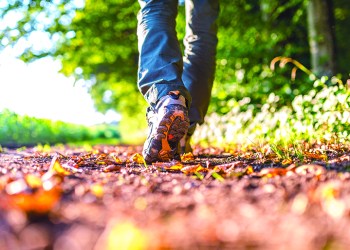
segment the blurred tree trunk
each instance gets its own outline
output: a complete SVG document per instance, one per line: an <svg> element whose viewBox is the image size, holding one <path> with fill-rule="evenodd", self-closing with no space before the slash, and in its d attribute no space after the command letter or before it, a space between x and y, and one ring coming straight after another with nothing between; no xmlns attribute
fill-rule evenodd
<svg viewBox="0 0 350 250"><path fill-rule="evenodd" d="M309 41L311 57L311 64L313 72L317 75L320 76L324 75L331 76L335 75L336 66L335 53L335 38L333 29L334 25L334 21L333 8L332 0L309 0L307 9L308 17L308 23Z"/></svg>

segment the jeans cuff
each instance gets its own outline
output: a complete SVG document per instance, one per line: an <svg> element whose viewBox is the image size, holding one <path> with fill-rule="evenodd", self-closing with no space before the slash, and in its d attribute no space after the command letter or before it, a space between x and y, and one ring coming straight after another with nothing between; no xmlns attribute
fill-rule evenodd
<svg viewBox="0 0 350 250"><path fill-rule="evenodd" d="M154 83L150 89L146 92L145 97L146 101L148 102L150 106L155 106L158 100L164 96L169 95L167 94L171 91L179 91L181 95L185 97L186 101L187 108L189 109L191 105L192 99L190 94L186 87L181 83L170 82L164 81L159 81L161 82Z"/></svg>

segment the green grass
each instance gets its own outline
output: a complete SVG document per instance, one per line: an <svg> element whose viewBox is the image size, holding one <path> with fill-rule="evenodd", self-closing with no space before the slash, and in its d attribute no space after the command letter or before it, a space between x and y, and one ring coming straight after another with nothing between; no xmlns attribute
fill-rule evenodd
<svg viewBox="0 0 350 250"><path fill-rule="evenodd" d="M120 142L120 134L117 126L103 124L90 127L45 119L41 119L27 116L21 116L8 110L5 110L0 113L0 144L4 147L10 147L33 146L40 144L46 145L44 144L53 145L59 143L67 144L68 143L83 144L87 143L96 144L100 143L103 144L115 144Z"/></svg>

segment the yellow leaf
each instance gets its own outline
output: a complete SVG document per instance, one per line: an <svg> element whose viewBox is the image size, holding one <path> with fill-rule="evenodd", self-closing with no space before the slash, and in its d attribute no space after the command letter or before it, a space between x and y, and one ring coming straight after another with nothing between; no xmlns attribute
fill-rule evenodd
<svg viewBox="0 0 350 250"><path fill-rule="evenodd" d="M109 155L112 157L115 162L115 163L120 164L122 164L122 162L118 157L113 154Z"/></svg>
<svg viewBox="0 0 350 250"><path fill-rule="evenodd" d="M199 164L197 165L193 165L184 167L180 170L185 174L190 174L198 172L208 172L208 169L207 169L203 167Z"/></svg>
<svg viewBox="0 0 350 250"><path fill-rule="evenodd" d="M138 153L133 154L130 158L130 161L134 163L140 164L144 164L145 161L144 160L143 156Z"/></svg>
<svg viewBox="0 0 350 250"><path fill-rule="evenodd" d="M40 177L30 174L29 174L25 176L25 179L29 187L34 188L38 188L42 186L42 181Z"/></svg>
<svg viewBox="0 0 350 250"><path fill-rule="evenodd" d="M165 169L169 170L180 170L184 167L183 164L179 163L176 164L168 168Z"/></svg>
<svg viewBox="0 0 350 250"><path fill-rule="evenodd" d="M147 240L148 238L144 231L142 231L133 224L129 222L125 222L123 223L117 224L113 226L108 235L107 244L107 250L122 249L136 249L134 250L143 249L147 249Z"/></svg>
<svg viewBox="0 0 350 250"><path fill-rule="evenodd" d="M250 164L249 166L247 166L244 172L246 173L244 174L249 174L247 175L254 173L254 169L253 168Z"/></svg>
<svg viewBox="0 0 350 250"><path fill-rule="evenodd" d="M59 163L58 158L56 155L52 160L51 163L49 170L50 172L50 170L55 172L59 175L64 176L72 174L64 168L63 168L61 164Z"/></svg>
<svg viewBox="0 0 350 250"><path fill-rule="evenodd" d="M194 156L193 156L192 152L188 152L190 153L186 153L182 155L181 156L181 161L187 162L185 161L190 161L194 160Z"/></svg>
<svg viewBox="0 0 350 250"><path fill-rule="evenodd" d="M95 195L95 196L99 198L103 197L104 193L104 187L100 184L94 183L96 184L93 184L90 188L91 193Z"/></svg>

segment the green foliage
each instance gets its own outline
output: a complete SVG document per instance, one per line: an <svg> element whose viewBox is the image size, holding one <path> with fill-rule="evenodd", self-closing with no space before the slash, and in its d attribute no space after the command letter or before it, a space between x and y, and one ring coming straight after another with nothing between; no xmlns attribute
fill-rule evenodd
<svg viewBox="0 0 350 250"><path fill-rule="evenodd" d="M279 55L290 56L306 63L309 55L307 41L307 33L305 25L306 19L303 0L296 0L294 1L252 1L223 1L222 5L230 5L230 7L222 8L219 24L220 24L219 41L217 59L216 86L213 93L212 110L222 114L227 113L230 109L226 106L226 102L233 99L239 100L247 96L251 97L251 103L257 104L265 102L269 93L274 92L279 94L283 99L285 103L290 102L294 95L305 92L308 88L298 80L292 83L286 70L282 70L277 74L273 74L269 67L270 61L275 57Z"/></svg>
<svg viewBox="0 0 350 250"><path fill-rule="evenodd" d="M61 58L63 65L62 71L67 75L74 75L78 78L83 78L92 82L90 87L92 96L96 102L97 108L101 111L105 111L111 108L116 109L123 113L131 113L141 110L136 107L142 106L142 99L139 95L136 83L136 75L138 58L136 28L137 21L136 17L138 8L138 1L86 1L84 8L76 10L75 16L70 24L66 28L66 34L71 34L71 39L63 39L54 55Z"/></svg>
<svg viewBox="0 0 350 250"><path fill-rule="evenodd" d="M39 143L48 144L88 141L99 139L109 139L113 138L118 139L121 137L115 127L104 125L100 125L93 127L88 127L81 125L70 124L59 121L53 121L45 119L40 119L27 116L21 116L7 110L0 112L0 144L3 146L13 146L17 147L23 145L34 145Z"/></svg>
<svg viewBox="0 0 350 250"><path fill-rule="evenodd" d="M315 81L313 88L304 95L299 95L294 98L291 106L283 106L280 102L281 98L273 93L269 95L267 102L260 107L251 104L250 98L245 98L239 101L230 102L230 111L226 115L220 116L214 113L207 117L205 124L198 128L194 136L197 142L204 141L210 144L222 144L241 143L254 144L260 141L268 141L279 144L289 142L294 142L298 140L318 140L329 141L336 140L342 142L347 141L349 137L350 125L350 90L342 82L335 78L330 81L332 85L326 85L327 77L324 77ZM296 156L299 149L295 148ZM277 149L273 150L277 153Z"/></svg>

